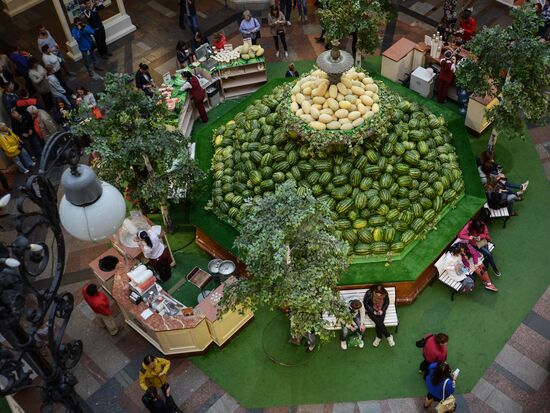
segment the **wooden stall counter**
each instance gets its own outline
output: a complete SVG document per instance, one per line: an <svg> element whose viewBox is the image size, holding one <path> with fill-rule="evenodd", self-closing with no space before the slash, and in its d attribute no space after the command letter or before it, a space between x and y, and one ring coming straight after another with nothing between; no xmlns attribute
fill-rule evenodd
<svg viewBox="0 0 550 413"><path fill-rule="evenodd" d="M381 75L395 82L401 82L417 67L423 65L423 58L425 51L425 47L414 42L406 38L401 38L382 53Z"/></svg>
<svg viewBox="0 0 550 413"><path fill-rule="evenodd" d="M230 277L227 281L219 286L214 290L194 308L195 314L199 314L205 316L208 327L212 338L215 343L220 346L222 345L253 317L253 313L249 310L245 308L242 312L227 312L220 317L217 313L217 304L223 295L223 292L226 285L231 284L237 281L235 277Z"/></svg>
<svg viewBox="0 0 550 413"><path fill-rule="evenodd" d="M496 97L485 96L487 97L481 97L473 95L469 97L465 122L466 127L476 135L481 134L492 122L486 116L486 112L490 110L500 102Z"/></svg>
<svg viewBox="0 0 550 413"><path fill-rule="evenodd" d="M223 292L223 284L210 294L216 293L213 297L207 296L205 300L194 309L194 315L163 316L150 310L148 305L143 302L136 304L129 300L130 287L126 269L120 263L115 272L113 284L113 297L119 306L127 324L129 325L165 355L203 352L213 341L220 346L234 334L254 315L250 311L243 314L229 312L221 319L217 320L217 303ZM167 291L162 293L170 297Z"/></svg>

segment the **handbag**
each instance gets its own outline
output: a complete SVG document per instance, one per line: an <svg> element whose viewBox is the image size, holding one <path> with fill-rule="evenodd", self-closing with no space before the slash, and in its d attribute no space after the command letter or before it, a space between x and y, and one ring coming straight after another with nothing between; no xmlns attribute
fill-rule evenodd
<svg viewBox="0 0 550 413"><path fill-rule="evenodd" d="M258 32L254 32L254 40L261 39L261 30L256 31ZM257 19L255 18L254 17L255 26L256 28L256 24L260 29L261 27Z"/></svg>
<svg viewBox="0 0 550 413"><path fill-rule="evenodd" d="M425 346L426 342L426 340L430 337L434 335L432 334L430 334L430 335L415 342L417 348L423 348Z"/></svg>
<svg viewBox="0 0 550 413"><path fill-rule="evenodd" d="M442 413L451 412L455 410L456 410L456 401L454 395L450 395L449 397L445 398L445 387L447 383L450 379L446 379L444 383L443 390L443 399L437 404L436 409L437 413Z"/></svg>
<svg viewBox="0 0 550 413"><path fill-rule="evenodd" d="M93 116L98 120L103 118L103 115L101 111L98 107L95 107L91 109Z"/></svg>
<svg viewBox="0 0 550 413"><path fill-rule="evenodd" d="M478 241L476 241L476 244L478 248L482 248L488 245L488 243L487 239L483 238Z"/></svg>

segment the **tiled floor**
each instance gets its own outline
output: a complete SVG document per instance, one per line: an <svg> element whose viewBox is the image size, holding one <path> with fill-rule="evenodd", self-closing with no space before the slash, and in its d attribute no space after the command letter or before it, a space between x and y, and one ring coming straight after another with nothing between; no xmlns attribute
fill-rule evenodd
<svg viewBox="0 0 550 413"><path fill-rule="evenodd" d="M515 413L524 412L545 412L550 403L550 286L503 348L471 393L457 396L459 412ZM145 354L155 353L149 344L127 326L115 337L111 337L92 315L78 292L82 282L68 286L74 292L78 302L67 331L67 337L78 337L83 340L86 351L75 371L80 382L76 388L89 411L105 413L116 412L143 412L140 400L142 394L136 379L138 375L139 365ZM184 358L174 358L169 376L173 395L184 413L291 413L391 413L411 413L424 411L421 398L408 398L275 408L247 409L240 407L235 400L188 360ZM18 395L17 399L28 412L36 412L32 407L38 401L36 392L28 391ZM118 321L123 322L119 314Z"/></svg>
<svg viewBox="0 0 550 413"><path fill-rule="evenodd" d="M104 249L103 245L90 246L68 239L70 251L64 288L74 292L76 299L76 306L67 331L67 337L80 337L85 343L85 352L75 372L79 380L77 389L84 402L86 412L144 412L140 400L142 392L136 381L140 363L146 353L155 353L154 349L134 331L125 326L116 337L111 337L82 301L80 290L86 275L87 263ZM546 412L550 403L550 287L513 335L471 393L457 396L459 404L458 412ZM313 413L355 413L422 412L421 399L400 399L258 409L245 409L239 406L234 399L187 359L179 358L174 360L170 376L174 397L185 413L218 413L249 412L273 413L286 412ZM136 32L110 46L113 56L105 65L108 70L133 72L139 62L147 62L151 67L153 75L158 78L166 71L174 69L174 45L180 37L188 41L190 33L179 28L176 2L168 0L126 1L128 11L138 28ZM406 36L415 41L420 41L442 14L442 1L428 0L421 2L409 0L404 2L394 31L380 34L390 41ZM288 29L289 60L313 59L325 48L314 40L321 30L311 12L309 24L298 23L294 12L292 26ZM32 47L34 40L33 26L47 15L46 2L12 22L0 17L0 35L6 38L8 30L15 25L22 41ZM466 5L474 4L474 14L480 24L505 24L509 21L506 8L491 0L459 1L459 9ZM202 0L199 4L201 26L206 32L233 12L223 10L223 2ZM541 161L550 180L550 127L529 129ZM18 395L17 399L28 412L37 412L39 394L35 391L28 391ZM70 81L74 84L90 84L93 91L101 90L102 82L89 80L83 70L79 70L76 78ZM267 61L275 61L275 48L267 29L262 29ZM230 42L241 43L236 23L228 23L223 29ZM421 22L410 16L409 9L426 17ZM1 236L3 240L14 232L4 231ZM73 64L74 70L80 69L80 64ZM122 317L118 314L118 320L122 325Z"/></svg>

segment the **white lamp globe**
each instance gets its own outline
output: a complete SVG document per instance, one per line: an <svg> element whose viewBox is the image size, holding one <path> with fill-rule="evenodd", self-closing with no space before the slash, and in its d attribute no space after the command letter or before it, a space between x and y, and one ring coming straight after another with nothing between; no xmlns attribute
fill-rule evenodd
<svg viewBox="0 0 550 413"><path fill-rule="evenodd" d="M109 184L98 180L91 168L84 165L79 165L74 169L68 169L63 173L62 182L65 189L65 194L61 200L59 207L59 213L61 222L66 231L77 239L88 241L98 241L110 237L121 227L126 215L126 205L123 197L117 189Z"/></svg>

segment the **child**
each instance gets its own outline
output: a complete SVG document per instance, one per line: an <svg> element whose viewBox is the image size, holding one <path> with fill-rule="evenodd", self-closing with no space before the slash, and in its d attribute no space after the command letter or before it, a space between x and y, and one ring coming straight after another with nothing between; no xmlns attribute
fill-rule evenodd
<svg viewBox="0 0 550 413"><path fill-rule="evenodd" d="M288 70L285 75L286 78L297 77L299 77L299 73L296 69L294 64L293 63L289 63L288 68Z"/></svg>

